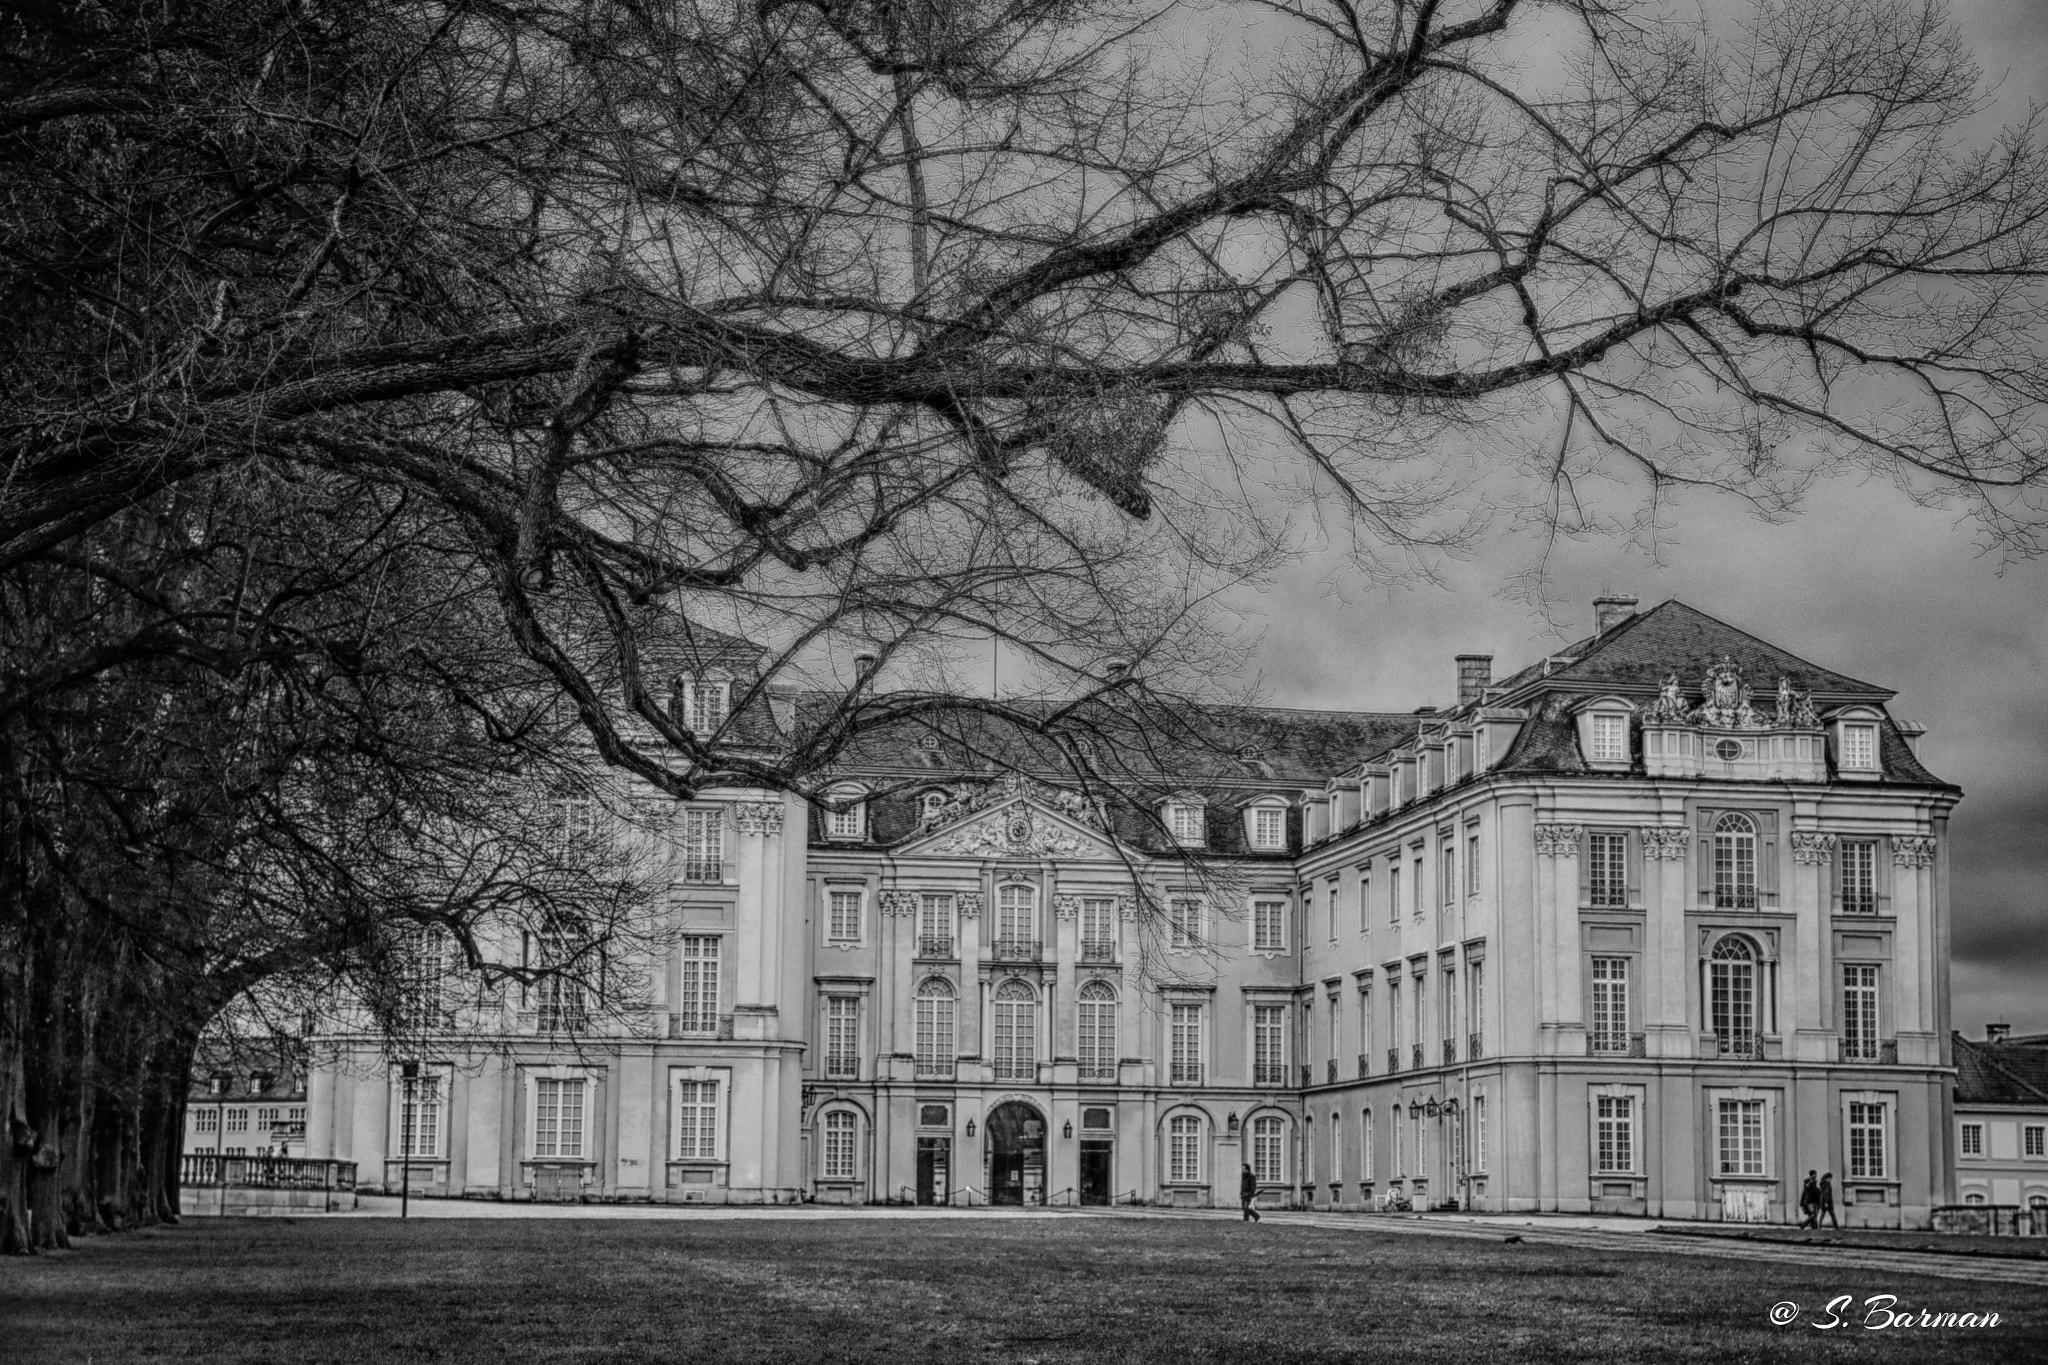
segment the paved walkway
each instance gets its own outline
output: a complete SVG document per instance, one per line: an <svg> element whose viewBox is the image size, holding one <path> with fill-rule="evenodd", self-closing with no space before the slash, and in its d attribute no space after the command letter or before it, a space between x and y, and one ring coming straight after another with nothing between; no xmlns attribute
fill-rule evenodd
<svg viewBox="0 0 2048 1365"><path fill-rule="evenodd" d="M1512 1236L1528 1243L1610 1252L1709 1257L1790 1264L1846 1271L1887 1273L2048 1288L2048 1260L2025 1260L1963 1254L1697 1236L1656 1235L1661 1226L1696 1229L1706 1225L1665 1220L1575 1215L1460 1214L1357 1214L1273 1211L1264 1214L1265 1223L1277 1228L1306 1227L1360 1234L1450 1236L1497 1242ZM942 1208L899 1206L794 1206L565 1204L415 1198L410 1204L410 1217L438 1219L588 1219L706 1221L933 1221L1098 1218L1236 1222L1237 1210ZM339 1218L387 1218L399 1216L400 1200L391 1196L363 1195L357 1211L323 1216Z"/></svg>

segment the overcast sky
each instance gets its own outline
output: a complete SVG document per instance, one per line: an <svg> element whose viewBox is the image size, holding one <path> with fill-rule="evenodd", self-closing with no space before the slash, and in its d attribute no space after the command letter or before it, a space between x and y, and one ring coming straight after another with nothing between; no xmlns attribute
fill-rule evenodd
<svg viewBox="0 0 2048 1365"><path fill-rule="evenodd" d="M1337 555L1311 559L1243 607L1264 632L1257 656L1265 699L1279 705L1404 709L1451 700L1456 652L1492 652L1502 674L1590 631L1592 597L1610 591L1635 594L1646 608L1673 596L1827 667L1899 691L1892 713L1930 727L1919 753L1931 770L1966 791L1952 825L1954 1026L1974 1037L1993 1019L2027 1033L2048 1029L2048 691L2048 563L2005 565L1979 554L1971 529L1951 516L1914 507L1885 485L1839 480L1818 490L1801 519L1784 526L1761 525L1729 502L1695 498L1682 505L1661 565L1612 542L1567 543L1552 557L1553 586L1566 619L1561 630L1500 593L1505 578L1528 563L1535 546L1506 537L1489 542L1473 560L1448 566L1446 587L1375 592L1337 577ZM2023 116L2030 101L2048 104L2048 4L2040 0L1957 0L1954 8L2010 115Z"/></svg>

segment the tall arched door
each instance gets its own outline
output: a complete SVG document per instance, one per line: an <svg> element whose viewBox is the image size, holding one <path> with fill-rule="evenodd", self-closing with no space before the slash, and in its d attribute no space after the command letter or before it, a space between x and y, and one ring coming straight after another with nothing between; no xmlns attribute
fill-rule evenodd
<svg viewBox="0 0 2048 1365"><path fill-rule="evenodd" d="M985 1124L985 1147L989 1202L1000 1205L1044 1204L1045 1198L1045 1120L1035 1108L1020 1101L1009 1101L988 1112Z"/></svg>

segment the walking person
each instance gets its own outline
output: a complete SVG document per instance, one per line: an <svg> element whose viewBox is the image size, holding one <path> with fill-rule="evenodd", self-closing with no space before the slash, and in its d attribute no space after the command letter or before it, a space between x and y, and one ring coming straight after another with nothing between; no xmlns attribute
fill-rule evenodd
<svg viewBox="0 0 2048 1365"><path fill-rule="evenodd" d="M1841 1229L1836 1214L1832 1172L1822 1174L1819 1188L1820 1212L1837 1231ZM1817 1215L1814 1225L1817 1231L1821 1222Z"/></svg>
<svg viewBox="0 0 2048 1365"><path fill-rule="evenodd" d="M1800 1195L1799 1208L1802 1215L1800 1229L1813 1229L1818 1227L1820 1200L1817 1172L1810 1169Z"/></svg>
<svg viewBox="0 0 2048 1365"><path fill-rule="evenodd" d="M1243 1168L1240 1184L1240 1194L1242 1210L1242 1221L1261 1222L1261 1217L1255 1205L1259 1182L1250 1165L1246 1164Z"/></svg>

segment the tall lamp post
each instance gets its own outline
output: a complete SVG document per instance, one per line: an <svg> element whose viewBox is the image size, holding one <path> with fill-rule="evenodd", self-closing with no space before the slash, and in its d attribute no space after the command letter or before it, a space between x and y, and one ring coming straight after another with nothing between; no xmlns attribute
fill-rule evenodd
<svg viewBox="0 0 2048 1365"><path fill-rule="evenodd" d="M412 1129L415 1093L419 1071L418 1062L410 1060L401 1063L401 1219L409 1218L410 1155L412 1144Z"/></svg>

